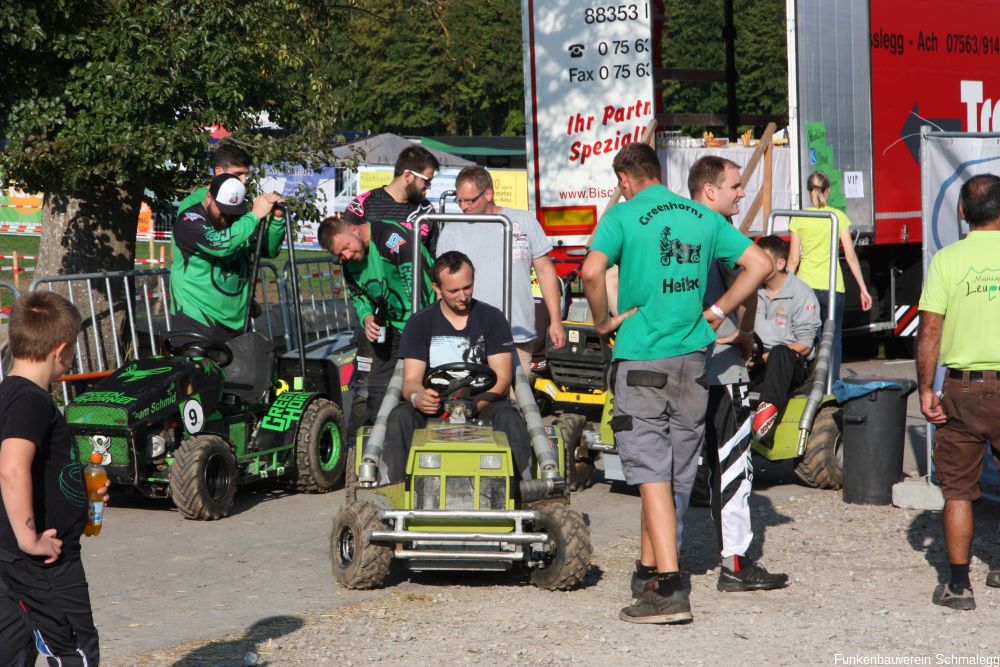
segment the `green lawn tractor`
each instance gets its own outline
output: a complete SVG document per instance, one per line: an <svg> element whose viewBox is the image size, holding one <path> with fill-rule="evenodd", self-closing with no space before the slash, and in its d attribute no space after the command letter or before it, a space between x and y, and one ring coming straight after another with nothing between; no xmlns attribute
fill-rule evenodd
<svg viewBox="0 0 1000 667"><path fill-rule="evenodd" d="M190 332L171 331L163 341L164 353L133 360L78 396L66 408L66 417L82 460L88 460L93 451L101 453L112 483L123 485L147 497L170 498L186 519L216 520L229 514L238 485L257 480L277 477L295 490L316 493L330 492L343 476L346 459L344 406L351 406L351 384L356 364L356 348L351 344L352 332L339 332L307 349L303 340L293 241L288 228L291 279L283 315L297 322L298 349L276 353L274 343L250 329L249 314L244 332L224 345Z"/></svg>
<svg viewBox="0 0 1000 667"><path fill-rule="evenodd" d="M530 435L534 459L533 479L517 480L512 454L505 436L471 414L471 403L458 396L476 394L494 383L497 377L489 367L464 363L447 364L427 371L424 385L437 389L444 398L448 419L430 419L425 428L416 430L410 448L404 481L386 479L379 462L386 443L386 419L401 398L402 361L397 367L373 427L360 429L347 502L335 516L329 542L334 578L345 588L367 589L382 585L394 560L404 562L410 571L458 570L503 572L518 568L530 572L531 583L546 590L567 589L580 585L590 569L590 531L583 517L569 507L570 492L566 484L567 452L558 427L544 426L525 373L513 355L515 366L515 396ZM468 221L502 223L505 229L505 278L510 275L510 223L504 216L468 216L439 214L422 216L413 226L418 231L423 223ZM509 312L509 291L504 310Z"/></svg>

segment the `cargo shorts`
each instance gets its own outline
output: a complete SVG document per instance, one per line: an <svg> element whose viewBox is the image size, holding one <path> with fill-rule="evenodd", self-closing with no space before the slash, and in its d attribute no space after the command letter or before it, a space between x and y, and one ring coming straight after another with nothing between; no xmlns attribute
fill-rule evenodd
<svg viewBox="0 0 1000 667"><path fill-rule="evenodd" d="M663 359L638 361L620 360L612 363L611 380L614 397L611 425L626 481L634 485L672 481L674 493L689 493L693 487L704 430L708 396L705 366L707 348L682 355Z"/></svg>
<svg viewBox="0 0 1000 667"><path fill-rule="evenodd" d="M940 482L943 496L946 500L977 500L981 494L979 483L985 461L985 443L988 438L992 444L992 454L996 459L1000 445L1000 391L997 385L998 379L995 374L986 380L974 381L958 378L946 378L943 388L943 408L948 418L946 423L938 427L935 431L933 458L937 476Z"/></svg>

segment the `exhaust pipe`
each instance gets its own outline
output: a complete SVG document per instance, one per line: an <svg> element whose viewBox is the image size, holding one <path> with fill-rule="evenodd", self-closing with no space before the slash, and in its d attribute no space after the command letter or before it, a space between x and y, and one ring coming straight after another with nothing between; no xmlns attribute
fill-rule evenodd
<svg viewBox="0 0 1000 667"><path fill-rule="evenodd" d="M402 396L403 370L403 361L399 359L394 369L392 377L387 387L386 393L381 404L369 437L364 446L362 453L362 458L358 476L359 485L363 487L372 487L378 482L378 466L383 449L385 440L387 419L392 410L401 402Z"/></svg>

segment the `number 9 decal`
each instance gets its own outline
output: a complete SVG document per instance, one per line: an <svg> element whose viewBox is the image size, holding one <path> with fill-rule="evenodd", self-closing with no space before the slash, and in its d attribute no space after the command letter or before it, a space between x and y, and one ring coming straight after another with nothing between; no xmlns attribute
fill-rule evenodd
<svg viewBox="0 0 1000 667"><path fill-rule="evenodd" d="M195 434L201 431L204 424L204 416L202 407L197 400L191 399L185 403L182 409L182 415L186 430L191 434Z"/></svg>

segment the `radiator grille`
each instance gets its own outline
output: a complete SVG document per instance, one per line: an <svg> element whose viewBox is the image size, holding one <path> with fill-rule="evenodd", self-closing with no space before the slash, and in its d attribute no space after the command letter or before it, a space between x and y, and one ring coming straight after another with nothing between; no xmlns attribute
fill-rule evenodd
<svg viewBox="0 0 1000 667"><path fill-rule="evenodd" d="M480 478L479 508L483 510L502 510L506 509L506 478L497 476L485 476Z"/></svg>
<svg viewBox="0 0 1000 667"><path fill-rule="evenodd" d="M414 486L414 503L415 509L422 510L432 510L439 509L440 503L440 477L435 475L419 475L415 477Z"/></svg>
<svg viewBox="0 0 1000 667"><path fill-rule="evenodd" d="M474 478L470 476L463 476L461 477L447 477L445 495L445 509L452 510L470 510L474 509Z"/></svg>

